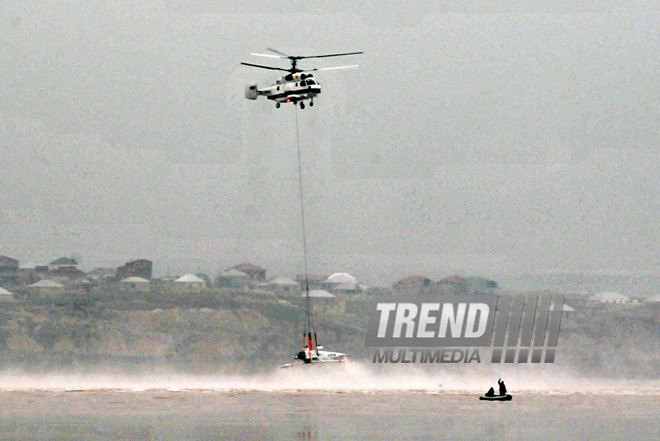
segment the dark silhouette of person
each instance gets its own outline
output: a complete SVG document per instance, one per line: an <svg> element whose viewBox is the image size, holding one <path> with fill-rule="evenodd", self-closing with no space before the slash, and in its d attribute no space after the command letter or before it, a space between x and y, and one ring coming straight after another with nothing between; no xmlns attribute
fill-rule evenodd
<svg viewBox="0 0 660 441"><path fill-rule="evenodd" d="M487 392L485 395L487 397L491 397L495 396L495 395L493 387L491 387Z"/></svg>
<svg viewBox="0 0 660 441"><path fill-rule="evenodd" d="M499 390L499 394L501 395L505 395L507 394L507 390L505 385L501 378L498 380Z"/></svg>
<svg viewBox="0 0 660 441"><path fill-rule="evenodd" d="M303 351L301 351L297 354L296 358L301 360L305 362L306 363L311 363L311 359L308 356L307 352Z"/></svg>

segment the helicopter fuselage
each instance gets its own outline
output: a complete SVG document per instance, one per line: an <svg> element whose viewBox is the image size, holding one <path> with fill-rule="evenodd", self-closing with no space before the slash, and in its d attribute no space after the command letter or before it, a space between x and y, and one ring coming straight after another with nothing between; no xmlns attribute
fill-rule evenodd
<svg viewBox="0 0 660 441"><path fill-rule="evenodd" d="M256 84L251 85L246 88L245 95L247 99L255 100L259 96L263 96L278 103L297 103L306 100L311 100L313 103L313 98L321 93L321 86L315 80L312 74L299 73L289 74L279 79L271 86L263 88L258 88Z"/></svg>

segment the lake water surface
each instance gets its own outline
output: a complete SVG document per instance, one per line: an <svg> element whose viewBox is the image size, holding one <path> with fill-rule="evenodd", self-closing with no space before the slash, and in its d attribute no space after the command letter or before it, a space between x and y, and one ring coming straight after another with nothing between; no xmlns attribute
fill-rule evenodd
<svg viewBox="0 0 660 441"><path fill-rule="evenodd" d="M502 440L660 440L660 393L635 394L624 391L591 394L579 393L520 393L509 403L480 402L474 393L431 391L286 390L268 391L246 390L170 390L160 389L140 390L87 389L83 390L7 390L0 392L0 439L7 440L354 440L430 439L453 440L487 439Z"/></svg>

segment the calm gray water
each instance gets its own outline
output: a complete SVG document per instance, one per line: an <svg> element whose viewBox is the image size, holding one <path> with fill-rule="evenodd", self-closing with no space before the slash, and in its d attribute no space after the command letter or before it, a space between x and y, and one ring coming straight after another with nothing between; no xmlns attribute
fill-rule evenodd
<svg viewBox="0 0 660 441"><path fill-rule="evenodd" d="M480 402L477 395L421 392L369 392L289 391L267 392L245 391L134 391L89 390L80 392L34 391L0 391L0 438L4 440L352 440L431 439L454 440L478 439L511 440L660 440L660 395L584 395L518 394L511 403Z"/></svg>

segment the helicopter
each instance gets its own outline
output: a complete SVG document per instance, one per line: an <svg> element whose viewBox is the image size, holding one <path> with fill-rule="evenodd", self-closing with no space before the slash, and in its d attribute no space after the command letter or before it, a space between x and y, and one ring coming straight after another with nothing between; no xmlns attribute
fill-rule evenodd
<svg viewBox="0 0 660 441"><path fill-rule="evenodd" d="M314 98L321 93L321 86L315 79L311 72L344 69L354 69L360 65L349 65L325 68L301 69L297 67L298 61L303 59L345 56L362 54L364 52L355 52L305 56L292 56L271 48L267 48L272 54L250 53L254 56L290 60L291 65L289 69L242 62L241 64L252 67L288 72L288 74L278 79L273 85L259 89L256 83L247 86L245 90L245 97L250 100L256 100L260 95L276 102L276 108L280 108L282 103L300 104L301 109L305 108L304 100L309 100L310 108L314 103Z"/></svg>

